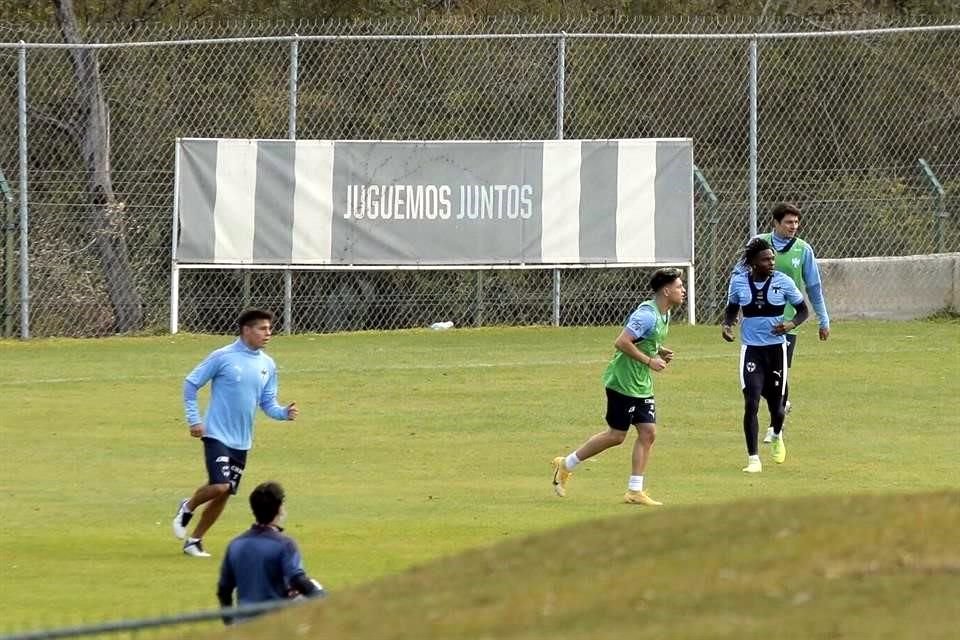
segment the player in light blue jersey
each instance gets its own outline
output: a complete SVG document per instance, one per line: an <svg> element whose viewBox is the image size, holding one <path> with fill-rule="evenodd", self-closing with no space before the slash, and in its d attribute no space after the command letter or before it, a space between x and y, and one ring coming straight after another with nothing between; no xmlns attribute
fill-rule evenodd
<svg viewBox="0 0 960 640"><path fill-rule="evenodd" d="M759 235L767 241L776 254L775 269L789 276L801 291L805 291L819 322L819 340L826 341L830 336L830 320L827 310L820 274L812 245L797 236L800 224L801 213L798 207L789 203L779 203L771 212L773 232ZM798 331L794 330L787 334L787 367L791 369L798 338ZM791 408L789 385L784 393L785 410L788 414ZM788 304L785 310L785 320L790 320L793 316L794 311L792 306ZM773 429L770 425L763 442L770 443L773 439ZM749 270L740 262L736 267L744 272Z"/></svg>
<svg viewBox="0 0 960 640"><path fill-rule="evenodd" d="M202 537L220 516L230 496L236 494L246 463L247 452L252 446L255 413L258 406L274 420L295 420L299 413L295 402L283 407L277 401L277 376L275 362L263 350L272 335L273 313L260 309L247 309L238 318L239 338L233 343L214 351L186 377L183 390L186 419L192 437L202 438L209 482L196 490L191 498L183 500L173 521L174 536L184 540L183 553L197 557L210 557L202 545ZM197 402L198 390L211 381L210 401L205 417L201 420ZM187 535L187 526L195 509L207 503L191 537Z"/></svg>
<svg viewBox="0 0 960 640"><path fill-rule="evenodd" d="M751 474L762 471L758 450L759 426L757 416L761 396L766 399L774 431L773 456L776 463L785 462L786 448L782 436L784 416L784 394L787 383L786 351L787 343L785 335L808 318L809 311L801 293L793 281L783 273L774 270L776 257L768 242L759 236L747 243L742 262L750 267L748 274L737 270L731 278L722 329L722 338L731 343L734 339L732 327L742 310L740 377L745 402L744 407L743 427L748 455L748 465L742 470ZM784 312L786 304L792 304L797 312L792 319L784 321Z"/></svg>

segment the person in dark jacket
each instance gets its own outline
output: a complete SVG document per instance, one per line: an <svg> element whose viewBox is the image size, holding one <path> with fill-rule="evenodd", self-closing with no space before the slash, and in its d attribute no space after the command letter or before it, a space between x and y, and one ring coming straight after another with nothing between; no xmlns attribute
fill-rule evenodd
<svg viewBox="0 0 960 640"><path fill-rule="evenodd" d="M266 482L257 486L250 495L250 505L256 520L250 529L229 542L221 568L217 591L218 600L223 607L232 607L234 590L238 606L302 596L310 598L325 596L322 585L307 576L296 541L283 533L282 524L286 516L284 504L285 494L281 485L275 482ZM228 624L234 620L224 618Z"/></svg>

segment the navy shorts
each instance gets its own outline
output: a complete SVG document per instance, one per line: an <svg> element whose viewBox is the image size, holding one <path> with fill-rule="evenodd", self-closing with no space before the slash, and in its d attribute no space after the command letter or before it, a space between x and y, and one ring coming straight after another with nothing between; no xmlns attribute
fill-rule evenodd
<svg viewBox="0 0 960 640"><path fill-rule="evenodd" d="M631 425L646 424L656 424L655 397L639 398L624 395L610 388L606 388L607 402L606 422L612 429L627 431Z"/></svg>
<svg viewBox="0 0 960 640"><path fill-rule="evenodd" d="M231 448L218 440L207 437L202 438L209 484L230 484L230 494L236 495L244 470L248 451Z"/></svg>

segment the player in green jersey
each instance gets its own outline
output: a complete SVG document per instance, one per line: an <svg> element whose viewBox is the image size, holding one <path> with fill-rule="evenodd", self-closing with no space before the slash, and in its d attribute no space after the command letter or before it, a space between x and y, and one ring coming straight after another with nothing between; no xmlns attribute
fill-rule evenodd
<svg viewBox="0 0 960 640"><path fill-rule="evenodd" d="M812 246L797 236L801 219L801 213L798 207L789 203L780 203L772 209L773 231L760 236L770 243L776 254L775 269L789 276L801 292L805 292L818 318L819 326L819 340L826 341L830 334L830 321L823 292L820 275ZM791 367L798 339L798 330L795 329L787 334L787 368ZM791 321L797 311L788 303L784 315L784 322ZM771 425L768 429L763 442L768 444L777 438ZM789 383L784 393L785 412L790 412Z"/></svg>
<svg viewBox="0 0 960 640"><path fill-rule="evenodd" d="M656 412L653 388L653 372L663 371L673 359L674 352L663 345L668 332L671 311L685 300L685 290L681 271L672 269L657 269L650 281L650 287L654 292L653 298L640 304L627 319L614 344L616 352L602 375L607 399L606 421L609 428L592 436L575 451L566 456L558 456L553 461L553 487L558 496L565 497L567 484L576 466L583 461L623 442L631 425L636 428L638 436L633 448L631 473L624 499L626 503L650 506L661 505L644 491L644 475L656 434Z"/></svg>

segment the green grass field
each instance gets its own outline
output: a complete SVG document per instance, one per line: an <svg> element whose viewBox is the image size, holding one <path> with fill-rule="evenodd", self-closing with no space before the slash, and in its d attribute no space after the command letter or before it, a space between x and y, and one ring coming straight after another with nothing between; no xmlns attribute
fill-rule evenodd
<svg viewBox="0 0 960 640"><path fill-rule="evenodd" d="M219 557L227 541L250 524L245 496L259 481L278 479L288 490L288 531L299 541L308 568L335 596L433 560L527 536L615 515L641 517L643 526L657 527L658 519L712 517L733 501L756 498L772 508L787 498L822 495L829 504L848 504L850 494L902 494L959 488L960 322L902 323L838 323L825 344L808 329L802 336L792 377L794 409L788 421L789 456L785 465L766 464L760 476L745 477L737 367L739 346L722 342L717 327L674 326L669 342L678 358L657 382L659 437L647 475L649 492L668 505L653 511L620 504L629 469L629 447L616 448L585 464L576 472L565 500L551 491L549 461L602 427L603 393L598 377L611 351L617 328L523 328L276 337L268 349L280 366L281 401L297 400L303 414L297 423L278 423L261 416L241 492L205 540L213 560L184 558L169 528L178 501L205 479L199 443L188 436L182 417L181 379L201 358L230 338L201 336L0 342L0 380L6 401L0 424L0 593L4 594L0 632L212 608ZM707 529L731 544L741 522L723 531ZM759 545L762 532L754 531L744 542ZM516 578L523 584L525 564L518 561Z"/></svg>
<svg viewBox="0 0 960 640"><path fill-rule="evenodd" d="M234 640L321 638L439 640L494 638L498 640L664 638L673 640L714 639L954 640L957 636L960 552L949 533L960 527L960 494L956 493L792 498L673 508L655 515L626 509L623 515L538 534L442 560L344 592L335 598L211 635Z"/></svg>

